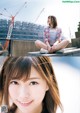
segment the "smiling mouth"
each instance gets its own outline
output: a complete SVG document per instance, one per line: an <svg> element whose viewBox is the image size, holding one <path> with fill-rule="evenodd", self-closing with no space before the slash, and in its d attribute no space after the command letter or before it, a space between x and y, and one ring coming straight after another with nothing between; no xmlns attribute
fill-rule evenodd
<svg viewBox="0 0 80 113"><path fill-rule="evenodd" d="M17 101L21 106L26 107L30 105L33 101L34 100L27 102L21 102L17 100Z"/></svg>

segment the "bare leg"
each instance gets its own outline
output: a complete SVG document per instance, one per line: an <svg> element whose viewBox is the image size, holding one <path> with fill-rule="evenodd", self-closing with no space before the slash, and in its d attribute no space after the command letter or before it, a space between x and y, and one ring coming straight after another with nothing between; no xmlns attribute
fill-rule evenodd
<svg viewBox="0 0 80 113"><path fill-rule="evenodd" d="M69 44L69 41L67 40L62 40L64 41L59 42L61 43L55 44L52 46L53 52L64 48Z"/></svg>
<svg viewBox="0 0 80 113"><path fill-rule="evenodd" d="M42 48L47 50L47 45L43 42L39 40L36 40L35 43L36 47L41 49Z"/></svg>
<svg viewBox="0 0 80 113"><path fill-rule="evenodd" d="M65 48L69 43L69 41L68 40L64 40L62 41L55 46L55 49L58 50Z"/></svg>

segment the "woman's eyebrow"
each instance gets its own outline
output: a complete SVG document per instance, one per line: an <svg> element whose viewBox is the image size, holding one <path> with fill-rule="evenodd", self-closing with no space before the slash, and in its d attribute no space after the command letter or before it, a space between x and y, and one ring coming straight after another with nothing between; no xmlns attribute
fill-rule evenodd
<svg viewBox="0 0 80 113"><path fill-rule="evenodd" d="M36 77L32 77L27 80L39 79L41 78Z"/></svg>

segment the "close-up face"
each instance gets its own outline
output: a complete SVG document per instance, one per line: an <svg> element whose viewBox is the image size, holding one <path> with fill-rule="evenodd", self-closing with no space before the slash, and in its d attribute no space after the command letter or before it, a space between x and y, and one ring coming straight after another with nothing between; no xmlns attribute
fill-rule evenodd
<svg viewBox="0 0 80 113"><path fill-rule="evenodd" d="M47 90L49 89L47 84L46 81L45 81L34 67L31 67L31 71L30 76L28 80L24 81L21 79L22 80L15 79L11 80L9 84L9 97L17 107L17 113L21 113L19 112L24 113L22 112L27 113L38 113L42 111L42 102L45 96ZM35 112L36 111L38 112Z"/></svg>

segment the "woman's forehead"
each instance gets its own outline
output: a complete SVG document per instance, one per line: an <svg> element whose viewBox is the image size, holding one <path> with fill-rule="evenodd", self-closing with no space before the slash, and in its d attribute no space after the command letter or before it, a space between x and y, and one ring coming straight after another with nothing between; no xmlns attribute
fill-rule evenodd
<svg viewBox="0 0 80 113"><path fill-rule="evenodd" d="M41 72L40 74L38 70L37 72L37 68L36 70L32 65L31 68L30 78L41 78L39 79L43 78L41 76Z"/></svg>

